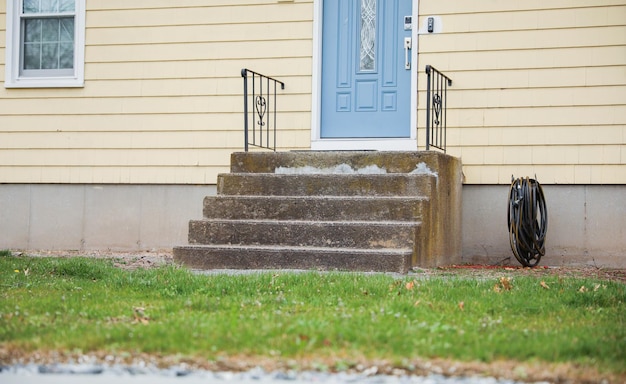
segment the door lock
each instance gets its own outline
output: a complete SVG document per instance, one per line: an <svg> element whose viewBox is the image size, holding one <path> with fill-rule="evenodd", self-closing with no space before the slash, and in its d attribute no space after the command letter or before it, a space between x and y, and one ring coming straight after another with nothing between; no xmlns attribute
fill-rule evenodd
<svg viewBox="0 0 626 384"><path fill-rule="evenodd" d="M412 38L410 37L405 37L404 40L405 60L405 69L411 69L410 53L409 52L412 48Z"/></svg>

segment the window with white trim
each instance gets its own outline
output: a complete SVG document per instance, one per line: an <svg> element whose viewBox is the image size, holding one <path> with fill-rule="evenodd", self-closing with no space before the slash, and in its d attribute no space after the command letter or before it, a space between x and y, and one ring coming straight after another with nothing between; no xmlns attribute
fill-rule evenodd
<svg viewBox="0 0 626 384"><path fill-rule="evenodd" d="M85 0L7 0L7 27L5 87L82 87L84 82L84 47L85 25Z"/></svg>

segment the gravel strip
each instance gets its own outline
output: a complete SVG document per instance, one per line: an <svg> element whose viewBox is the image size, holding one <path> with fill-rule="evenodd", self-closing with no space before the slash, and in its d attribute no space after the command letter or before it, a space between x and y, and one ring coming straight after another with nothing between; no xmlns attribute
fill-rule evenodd
<svg viewBox="0 0 626 384"><path fill-rule="evenodd" d="M427 376L391 375L378 375L377 367L371 367L359 374L347 373L329 373L308 371L268 372L259 367L246 372L218 372L190 370L183 366L175 366L165 369L145 365L133 366L86 364L63 364L43 365L29 364L4 367L0 367L0 381L4 384L31 383L54 384L64 384L85 383L89 384L121 383L144 384L142 383L161 384L174 382L184 384L221 384L225 383L262 384L266 383L281 384L319 383L336 384L354 383L375 384L518 384L519 382L488 377L446 377L435 373Z"/></svg>

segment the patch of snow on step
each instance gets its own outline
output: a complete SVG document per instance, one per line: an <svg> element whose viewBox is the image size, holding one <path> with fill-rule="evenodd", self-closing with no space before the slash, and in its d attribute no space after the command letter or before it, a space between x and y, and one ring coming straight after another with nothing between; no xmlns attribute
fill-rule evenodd
<svg viewBox="0 0 626 384"><path fill-rule="evenodd" d="M433 172L424 162L420 162L413 171L410 172L410 174L421 175L431 175L437 177L438 177L438 173L437 172Z"/></svg>
<svg viewBox="0 0 626 384"><path fill-rule="evenodd" d="M334 167L322 168L309 166L290 168L292 167L277 167L275 170L275 174L386 174L387 172L386 168L381 168L376 165L370 165L363 168L355 169L344 163Z"/></svg>

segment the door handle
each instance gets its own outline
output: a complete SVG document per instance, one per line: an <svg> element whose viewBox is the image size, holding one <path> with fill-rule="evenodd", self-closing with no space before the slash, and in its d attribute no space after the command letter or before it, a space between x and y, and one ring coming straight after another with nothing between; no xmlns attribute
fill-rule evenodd
<svg viewBox="0 0 626 384"><path fill-rule="evenodd" d="M412 41L411 37L405 37L404 40L405 60L405 69L411 69L410 53L409 52L412 48Z"/></svg>

